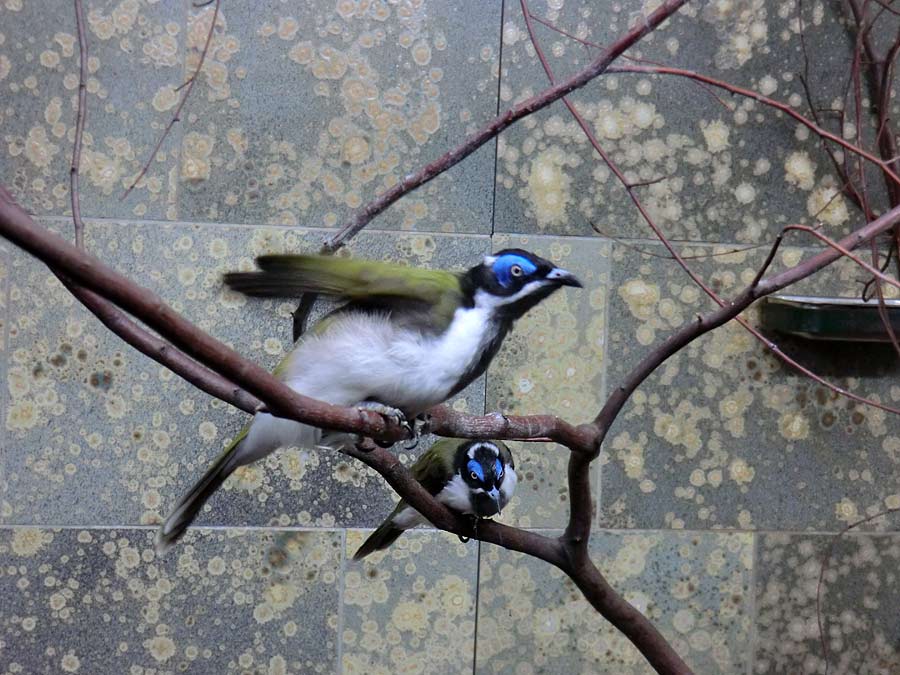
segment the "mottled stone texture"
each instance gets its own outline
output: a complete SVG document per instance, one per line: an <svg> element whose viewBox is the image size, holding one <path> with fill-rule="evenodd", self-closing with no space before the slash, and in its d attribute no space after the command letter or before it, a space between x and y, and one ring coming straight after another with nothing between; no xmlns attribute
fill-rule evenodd
<svg viewBox="0 0 900 675"><path fill-rule="evenodd" d="M336 453L290 448L237 472L210 501L181 545L162 559L152 550L153 529L247 420L246 416L194 389L114 338L71 298L49 270L12 246L0 244L0 571L0 673L266 673L645 673L650 669L631 645L595 613L560 571L521 555L425 529L405 534L390 550L355 563L351 554L394 506L395 495L376 474ZM545 88L548 82L528 38L519 1L355 0L242 3L224 0L192 98L135 192L120 200L173 114L184 83L196 69L215 9L188 0L84 0L90 58L81 181L88 250L159 294L203 329L269 368L290 350L293 302L248 300L222 288L222 272L250 268L259 254L315 250L356 208L450 148L501 110ZM616 589L652 619L697 673L825 673L815 603L821 563L829 556L821 595L830 673L897 673L900 540L878 519L835 541L841 529L884 508L900 508L900 424L890 414L841 398L795 372L734 324L695 341L661 367L627 402L591 472L597 521L590 554ZM657 241L562 105L557 104L513 126L448 173L400 201L348 245L350 255L458 271L507 246L531 249L578 274L586 289L560 292L519 322L486 374L450 403L460 411L556 414L576 423L590 419L631 368L672 331L713 307ZM818 221L826 234L840 236L860 221L820 143L797 123L757 103L666 77L608 73L570 97L677 250L715 291L730 298L752 279L780 226ZM630 55L706 72L807 111L801 71L819 108L841 105L850 38L843 2L735 1L691 3ZM78 51L71 2L0 0L0 180L46 226L70 237L68 174L77 98ZM571 35L534 23L556 77L572 75L654 3L532 0L532 13ZM521 483L502 520L555 536L567 521L566 452L553 444L512 443ZM884 345L825 345L770 336L799 361L849 392L900 405L897 358ZM843 263L794 289L809 294L858 294L863 272ZM779 271L813 254L815 241L795 232L773 261ZM892 38L899 20L885 10L876 46ZM881 176L868 172L873 208L885 206ZM409 464L433 441L393 450Z"/></svg>

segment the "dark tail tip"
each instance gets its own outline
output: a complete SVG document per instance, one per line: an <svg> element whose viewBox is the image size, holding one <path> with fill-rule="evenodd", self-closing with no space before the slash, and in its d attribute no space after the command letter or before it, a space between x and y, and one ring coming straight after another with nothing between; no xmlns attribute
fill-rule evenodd
<svg viewBox="0 0 900 675"><path fill-rule="evenodd" d="M405 531L394 526L387 521L372 533L354 554L353 559L358 561L377 551L387 549Z"/></svg>

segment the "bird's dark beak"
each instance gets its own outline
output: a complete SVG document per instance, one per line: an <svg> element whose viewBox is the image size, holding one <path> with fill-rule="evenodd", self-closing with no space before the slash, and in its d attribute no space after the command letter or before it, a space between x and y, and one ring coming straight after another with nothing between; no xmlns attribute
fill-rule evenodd
<svg viewBox="0 0 900 675"><path fill-rule="evenodd" d="M496 514L499 516L501 513L501 506L500 495L498 489L494 488L488 492L488 496L492 499L496 507Z"/></svg>
<svg viewBox="0 0 900 675"><path fill-rule="evenodd" d="M552 281L561 286L569 286L579 288L583 288L583 285L575 275L565 269L559 268L554 268L546 275L546 279Z"/></svg>

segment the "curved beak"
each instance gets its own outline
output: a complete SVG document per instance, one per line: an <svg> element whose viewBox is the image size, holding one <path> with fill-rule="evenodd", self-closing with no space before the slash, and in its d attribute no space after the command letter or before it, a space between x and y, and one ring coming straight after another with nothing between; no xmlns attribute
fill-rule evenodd
<svg viewBox="0 0 900 675"><path fill-rule="evenodd" d="M584 286L575 275L564 269L558 267L553 269L546 275L546 279L552 281L561 286L568 286L580 288Z"/></svg>

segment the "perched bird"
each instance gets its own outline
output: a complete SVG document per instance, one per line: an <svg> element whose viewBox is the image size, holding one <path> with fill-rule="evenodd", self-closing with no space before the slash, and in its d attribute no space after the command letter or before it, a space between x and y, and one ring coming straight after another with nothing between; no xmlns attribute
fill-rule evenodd
<svg viewBox="0 0 900 675"><path fill-rule="evenodd" d="M479 264L460 274L363 260L311 255L267 255L256 259L260 271L227 273L225 284L248 295L271 297L297 297L309 291L346 299L348 303L328 314L304 335L273 373L298 393L336 405L361 407L403 420L412 418L456 394L484 372L516 320L562 286L582 287L576 276L525 250L509 249L485 257ZM261 459L282 446L344 448L353 438L261 412L257 413L189 492L183 496L158 532L157 547L162 551L180 538L209 497L236 468Z"/></svg>
<svg viewBox="0 0 900 675"><path fill-rule="evenodd" d="M459 513L485 518L500 513L512 496L518 481L512 455L508 447L500 441L447 439L440 439L414 463L410 470L415 479L439 501ZM427 522L416 510L401 500L391 514L366 540L355 554L354 559L359 560L375 551L387 548L406 530Z"/></svg>

